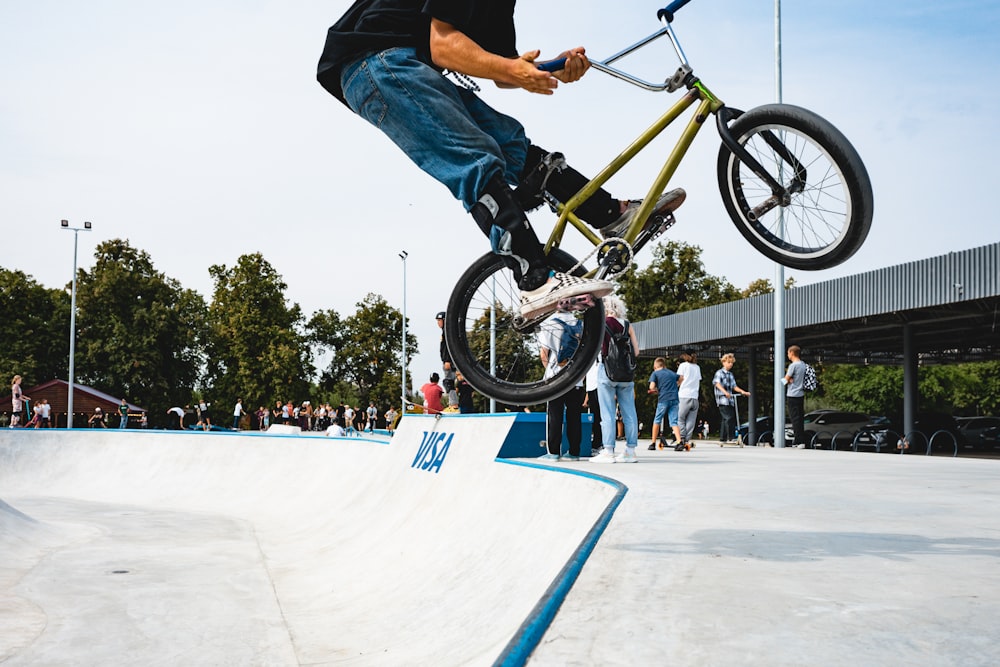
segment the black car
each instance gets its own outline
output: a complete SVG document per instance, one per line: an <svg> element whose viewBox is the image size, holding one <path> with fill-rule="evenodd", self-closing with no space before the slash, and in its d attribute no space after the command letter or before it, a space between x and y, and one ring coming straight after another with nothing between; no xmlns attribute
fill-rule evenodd
<svg viewBox="0 0 1000 667"><path fill-rule="evenodd" d="M878 437L881 443L881 451L898 451L897 444L905 438L908 453L925 454L930 443L934 452L953 452L957 444L960 450L964 442L955 418L946 413L932 412L917 412L912 432L904 432L901 417L895 416L882 419L862 429L857 444L871 446Z"/></svg>
<svg viewBox="0 0 1000 667"><path fill-rule="evenodd" d="M1000 427L1000 417L990 416L979 416L977 417L967 417L958 419L958 427L965 444L972 446L976 446L981 444L980 436L988 430Z"/></svg>
<svg viewBox="0 0 1000 667"><path fill-rule="evenodd" d="M982 431L979 435L979 441L977 445L985 449L990 449L1000 447L1000 426L993 426Z"/></svg>
<svg viewBox="0 0 1000 667"><path fill-rule="evenodd" d="M755 421L756 425L757 444L762 444L773 445L774 439L771 425L773 420L770 415L757 416ZM745 422L737 428L738 435L745 443L749 444L749 440L748 436L749 430L749 422Z"/></svg>
<svg viewBox="0 0 1000 667"><path fill-rule="evenodd" d="M841 411L825 409L811 412L804 415L803 421L805 442L820 447L825 446L829 447L836 438L837 449L847 449L851 447L856 435L867 427L872 421L872 417L865 413ZM786 428L786 442L790 445L793 438L792 428Z"/></svg>

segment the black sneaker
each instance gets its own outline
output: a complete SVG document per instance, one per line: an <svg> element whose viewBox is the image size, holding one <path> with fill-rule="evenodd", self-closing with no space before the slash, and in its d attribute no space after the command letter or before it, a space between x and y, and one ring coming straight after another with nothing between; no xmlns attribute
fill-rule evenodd
<svg viewBox="0 0 1000 667"><path fill-rule="evenodd" d="M655 221L656 217L668 214L679 208L686 198L686 194L683 189L677 188L660 196L653 211L645 223L648 225ZM617 220L600 229L601 234L603 238L619 237L628 229L634 216L640 207L642 200L633 200L628 203L625 210Z"/></svg>

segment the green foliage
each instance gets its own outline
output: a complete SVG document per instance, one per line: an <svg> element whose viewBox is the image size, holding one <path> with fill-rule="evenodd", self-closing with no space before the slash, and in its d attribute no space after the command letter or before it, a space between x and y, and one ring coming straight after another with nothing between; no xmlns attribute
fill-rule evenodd
<svg viewBox="0 0 1000 667"><path fill-rule="evenodd" d="M319 387L329 395L349 401L353 405L365 406L372 400L379 406L397 405L401 382L401 357L402 315L399 310L391 307L380 295L368 294L357 306L356 314L344 319L332 310L316 312L307 325L310 341L332 357L321 374ZM407 330L407 356L416 354L418 350L417 338Z"/></svg>
<svg viewBox="0 0 1000 667"><path fill-rule="evenodd" d="M76 373L79 381L148 409L154 426L169 406L186 401L198 375L200 363L200 346L204 331L205 304L203 298L155 270L150 257L146 252L132 248L126 240L115 239L101 243L95 251L96 264L91 272L81 270L78 276L77 354Z"/></svg>
<svg viewBox="0 0 1000 667"><path fill-rule="evenodd" d="M986 362L920 367L918 389L919 396L918 409L960 415L995 414L1000 410L1000 362ZM887 415L900 415L903 408L903 368L893 366L863 366L831 365L824 370L824 385L831 404L841 409Z"/></svg>
<svg viewBox="0 0 1000 667"><path fill-rule="evenodd" d="M244 398L244 405L273 405L276 400L299 402L307 399L312 368L309 348L302 329L303 319L298 304L288 305L284 296L287 286L273 267L258 253L240 256L235 266L214 265L208 269L214 281L213 299L208 312L207 365L205 382L211 400L218 404L233 405L237 398Z"/></svg>
<svg viewBox="0 0 1000 667"><path fill-rule="evenodd" d="M56 378L68 378L69 325L70 317L70 295L62 290L45 288L21 271L0 268L0 340L4 341L0 349L0 378L9 385L11 378L16 374L23 375L23 386L27 387Z"/></svg>
<svg viewBox="0 0 1000 667"><path fill-rule="evenodd" d="M629 320L638 321L654 318L736 300L741 297L741 292L725 279L707 274L701 259L701 248L672 240L658 245L654 248L654 258L646 268L639 270L633 265L620 281L620 292L628 308Z"/></svg>
<svg viewBox="0 0 1000 667"><path fill-rule="evenodd" d="M498 327L495 337L491 337L491 311L487 309L474 323L468 335L470 350L483 368L490 368L491 338L495 338L495 375L516 382L522 382L532 379L540 379L544 371L540 361L537 341L533 335L525 335L516 331L511 327ZM510 322L514 314L498 302L495 306L496 310L496 322Z"/></svg>

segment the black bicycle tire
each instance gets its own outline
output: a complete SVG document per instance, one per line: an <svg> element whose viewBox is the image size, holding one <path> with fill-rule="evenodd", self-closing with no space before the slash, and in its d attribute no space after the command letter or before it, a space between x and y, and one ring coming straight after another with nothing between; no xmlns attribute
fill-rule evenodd
<svg viewBox="0 0 1000 667"><path fill-rule="evenodd" d="M452 361L475 390L502 403L519 406L537 405L564 394L579 383L590 369L597 355L604 333L604 311L601 302L583 312L584 327L578 349L565 366L552 378L523 383L510 381L493 376L488 369L478 362L469 342L467 323L470 304L480 286L492 275L500 271L509 271L502 258L492 253L487 253L474 262L463 274L456 284L449 299L444 329L446 344ZM555 249L549 256L550 266L559 271L568 271L578 262L563 250ZM581 276L585 271L581 268L573 272ZM542 363L536 358L533 363Z"/></svg>
<svg viewBox="0 0 1000 667"><path fill-rule="evenodd" d="M841 264L855 254L867 238L874 213L874 200L870 178L862 160L850 141L832 124L813 112L796 106L784 104L771 104L752 109L738 117L730 126L730 133L742 144L759 129L777 126L783 126L804 136L822 149L839 171L850 205L850 212L840 236L835 242L808 253L799 252L793 248L783 249L766 239L771 234L761 222L749 218L747 212L750 206L742 192L739 173L739 160L723 142L716 165L720 191L727 213L744 238L756 249L770 259L791 268L806 270L821 270Z"/></svg>

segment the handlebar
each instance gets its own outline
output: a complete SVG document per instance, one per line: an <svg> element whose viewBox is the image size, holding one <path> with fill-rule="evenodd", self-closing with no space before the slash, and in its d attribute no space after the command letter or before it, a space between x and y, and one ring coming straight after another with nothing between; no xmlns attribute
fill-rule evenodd
<svg viewBox="0 0 1000 667"><path fill-rule="evenodd" d="M675 0L667 6L657 11L657 17L658 19L667 23L671 23L674 18L674 14L680 9L690 2L690 0Z"/></svg>
<svg viewBox="0 0 1000 667"><path fill-rule="evenodd" d="M564 69L567 58L560 58L554 60L540 63L536 63L536 67L540 70L552 73Z"/></svg>

